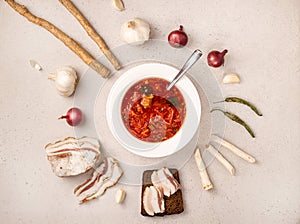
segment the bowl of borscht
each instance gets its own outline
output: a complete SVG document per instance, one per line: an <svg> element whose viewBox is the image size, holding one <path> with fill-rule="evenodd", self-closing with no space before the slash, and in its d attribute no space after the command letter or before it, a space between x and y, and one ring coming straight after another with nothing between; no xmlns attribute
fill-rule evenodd
<svg viewBox="0 0 300 224"><path fill-rule="evenodd" d="M188 76L182 77L172 89L168 91L167 87L179 70L172 66L160 63L149 62L132 67L123 73L116 81L112 87L107 98L106 115L108 126L113 135L122 146L129 151L140 156L154 158L168 156L184 148L196 134L199 126L201 113L201 104L198 92L194 84Z"/></svg>

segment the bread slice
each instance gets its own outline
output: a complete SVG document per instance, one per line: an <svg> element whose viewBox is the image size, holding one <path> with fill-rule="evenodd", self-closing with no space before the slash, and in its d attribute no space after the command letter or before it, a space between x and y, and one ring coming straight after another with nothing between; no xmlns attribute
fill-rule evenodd
<svg viewBox="0 0 300 224"><path fill-rule="evenodd" d="M166 215L179 214L183 212L184 210L182 195L182 190L180 189L173 194L169 196L171 197L164 196L165 208L165 212L163 213L158 213L153 216L162 216ZM151 174L152 174L154 170L145 170L143 174L143 180L141 196L141 215L146 216L153 217L149 215L148 215L144 208L143 203L143 193L146 187L151 186L153 185L151 181ZM176 180L180 183L179 174L177 169L169 169L172 174Z"/></svg>

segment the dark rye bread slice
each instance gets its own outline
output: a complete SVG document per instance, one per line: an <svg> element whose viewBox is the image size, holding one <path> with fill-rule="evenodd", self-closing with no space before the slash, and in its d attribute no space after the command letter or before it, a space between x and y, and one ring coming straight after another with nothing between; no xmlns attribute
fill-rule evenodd
<svg viewBox="0 0 300 224"><path fill-rule="evenodd" d="M166 215L179 214L183 212L184 210L182 195L182 190L180 189L170 196L171 197L164 196L165 206L165 212L163 213L158 213L153 216L162 216ZM148 215L145 210L143 204L143 193L146 187L151 186L153 185L151 181L151 174L152 174L154 170L145 170L143 174L143 180L141 196L141 214L144 216L148 216L153 217L149 215ZM180 183L179 174L177 169L169 169L172 174L176 180Z"/></svg>

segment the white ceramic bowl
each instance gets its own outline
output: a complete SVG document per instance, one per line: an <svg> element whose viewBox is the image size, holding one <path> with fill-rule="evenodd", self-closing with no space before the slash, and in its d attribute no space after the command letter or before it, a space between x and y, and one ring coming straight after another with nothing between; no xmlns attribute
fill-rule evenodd
<svg viewBox="0 0 300 224"><path fill-rule="evenodd" d="M154 142L156 143L142 141L135 137L126 129L121 116L121 106L123 98L128 89L137 82L146 78L162 78L166 80L171 81L178 72L178 69L168 65L159 63L144 63L146 64L139 65L132 68L123 73L116 81L112 87L107 100L106 110L106 114L108 125L113 135L124 148L135 154L145 157L162 157L170 155L182 149L190 141L197 131L199 125L201 113L201 105L199 95L194 85L187 76L182 77L177 83L176 86L181 92L184 98L186 105L186 115L183 124L177 133L169 139L162 142Z"/></svg>

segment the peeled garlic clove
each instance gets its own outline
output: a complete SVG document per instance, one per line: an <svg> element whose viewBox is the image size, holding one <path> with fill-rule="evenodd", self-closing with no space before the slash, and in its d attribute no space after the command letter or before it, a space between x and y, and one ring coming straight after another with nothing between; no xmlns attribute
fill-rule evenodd
<svg viewBox="0 0 300 224"><path fill-rule="evenodd" d="M128 21L124 23L121 27L121 37L123 41L129 44L136 45L140 45L144 43L145 41L149 40L150 32L150 26L147 22L143 20L138 18L134 18L134 19Z"/></svg>
<svg viewBox="0 0 300 224"><path fill-rule="evenodd" d="M122 0L112 0L112 3L115 9L119 11L123 11L125 9L124 4Z"/></svg>
<svg viewBox="0 0 300 224"><path fill-rule="evenodd" d="M30 65L38 71L41 71L42 69L42 68L36 61L32 60L28 61L30 62Z"/></svg>
<svg viewBox="0 0 300 224"><path fill-rule="evenodd" d="M237 74L233 73L229 74L226 74L223 78L223 83L226 84L240 83L240 78Z"/></svg>
<svg viewBox="0 0 300 224"><path fill-rule="evenodd" d="M126 194L126 192L122 189L120 189L116 192L115 197L116 203L120 204L121 203L124 201Z"/></svg>
<svg viewBox="0 0 300 224"><path fill-rule="evenodd" d="M67 66L57 70L56 73L48 75L48 78L54 81L55 81L55 85L57 90L60 95L65 96L71 96L74 92L76 88L78 82L78 78L76 72L72 67Z"/></svg>

